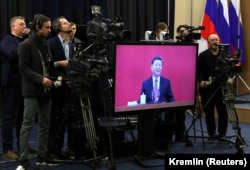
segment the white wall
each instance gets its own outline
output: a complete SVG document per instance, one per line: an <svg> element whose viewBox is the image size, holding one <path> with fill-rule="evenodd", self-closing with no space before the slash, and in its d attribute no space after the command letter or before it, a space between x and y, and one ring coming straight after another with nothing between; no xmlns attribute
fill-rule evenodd
<svg viewBox="0 0 250 170"><path fill-rule="evenodd" d="M175 22L174 29L175 27L174 34L175 32L174 37L176 37L176 28L180 25L185 24L196 27L201 25L201 22L204 11L206 0L175 0Z"/></svg>

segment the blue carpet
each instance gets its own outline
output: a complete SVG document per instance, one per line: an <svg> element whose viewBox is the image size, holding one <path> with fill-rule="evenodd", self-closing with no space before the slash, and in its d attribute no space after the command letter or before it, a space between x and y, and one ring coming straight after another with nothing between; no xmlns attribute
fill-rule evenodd
<svg viewBox="0 0 250 170"><path fill-rule="evenodd" d="M51 167L46 166L44 167L36 167L35 164L36 159L36 155L31 155L31 162L34 169L45 170L67 170L65 169L79 170L98 169L103 170L107 169L128 170L148 169L155 170L165 170L164 161L165 163L164 155L167 154L236 154L238 150L235 144L231 143L227 143L216 141L212 144L207 142L207 135L205 122L204 118L200 117L195 122L190 114L186 113L186 125L189 130L187 131L190 139L189 142L172 142L168 144L164 141L159 145L157 145L155 153L152 157L143 158L138 159L136 156L137 150L136 144L137 136L137 132L136 128L132 130L126 130L124 133L125 137L121 139L124 141L119 144L114 138L113 147L113 160L110 156L106 159L102 158L98 158L91 161L86 160L80 161L62 161L59 165ZM242 146L242 151L246 154L250 154L250 145L249 147L250 139L249 132L250 124L240 124L239 125L241 129L241 135L247 145ZM10 161L0 157L0 170L14 170L18 165L18 161ZM30 144L35 147L37 146L36 140L37 141L36 137L37 125L36 125L32 132ZM234 136L235 132L230 122L229 124L227 136ZM234 142L235 136L227 139ZM191 144L191 146L187 146L187 144ZM203 132L204 137L201 136ZM1 144L1 137L0 142Z"/></svg>

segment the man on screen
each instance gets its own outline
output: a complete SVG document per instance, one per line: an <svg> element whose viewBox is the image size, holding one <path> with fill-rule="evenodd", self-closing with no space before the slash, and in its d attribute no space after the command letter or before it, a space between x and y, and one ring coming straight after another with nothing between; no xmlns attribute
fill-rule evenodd
<svg viewBox="0 0 250 170"><path fill-rule="evenodd" d="M171 84L169 79L162 76L161 75L163 63L163 60L161 56L156 56L152 59L151 66L152 76L147 79L144 82L143 80L141 94L147 95L146 96L146 102L147 104L167 102L173 102L175 101L171 87Z"/></svg>

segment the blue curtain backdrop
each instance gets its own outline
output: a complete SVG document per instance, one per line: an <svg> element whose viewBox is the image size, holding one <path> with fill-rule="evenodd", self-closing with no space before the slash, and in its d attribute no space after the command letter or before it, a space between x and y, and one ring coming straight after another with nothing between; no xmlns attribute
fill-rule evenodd
<svg viewBox="0 0 250 170"><path fill-rule="evenodd" d="M91 5L98 5L102 7L103 17L113 19L117 16L119 16L123 18L125 25L125 29L132 31L132 40L137 41L144 38L144 32L147 30L153 30L157 22L162 21L166 22L170 28L170 36L173 35L174 29L174 8L175 0L1 0L0 5L0 13L1 17L0 22L1 27L0 32L0 39L9 32L9 20L12 16L21 15L25 17L28 22L32 21L34 14L41 13L46 15L53 20L59 16L63 15L69 20L71 20L78 24L86 25L88 21L94 17L91 13Z"/></svg>

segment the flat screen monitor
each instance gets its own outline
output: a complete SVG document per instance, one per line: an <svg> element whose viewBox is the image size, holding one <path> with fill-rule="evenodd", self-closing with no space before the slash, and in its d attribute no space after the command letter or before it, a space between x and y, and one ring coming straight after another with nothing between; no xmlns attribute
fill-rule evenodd
<svg viewBox="0 0 250 170"><path fill-rule="evenodd" d="M194 108L196 104L196 69L198 50L198 44L194 43L180 44L181 43L143 42L134 43L130 42L131 43L117 43L115 46L114 72L115 70L114 81L114 95L113 99L114 101L113 105L115 114L126 114L143 113L149 111L160 111L174 109ZM151 102L145 101L145 97L142 93L143 82L152 78L152 74L151 63L154 56L160 56L163 60L161 76L169 80L169 83L174 99L173 101ZM147 84L149 91L152 91L152 96L148 96L153 98L153 81ZM161 80L162 84L165 81ZM163 91L167 88L161 90ZM164 92L159 92L160 94Z"/></svg>

